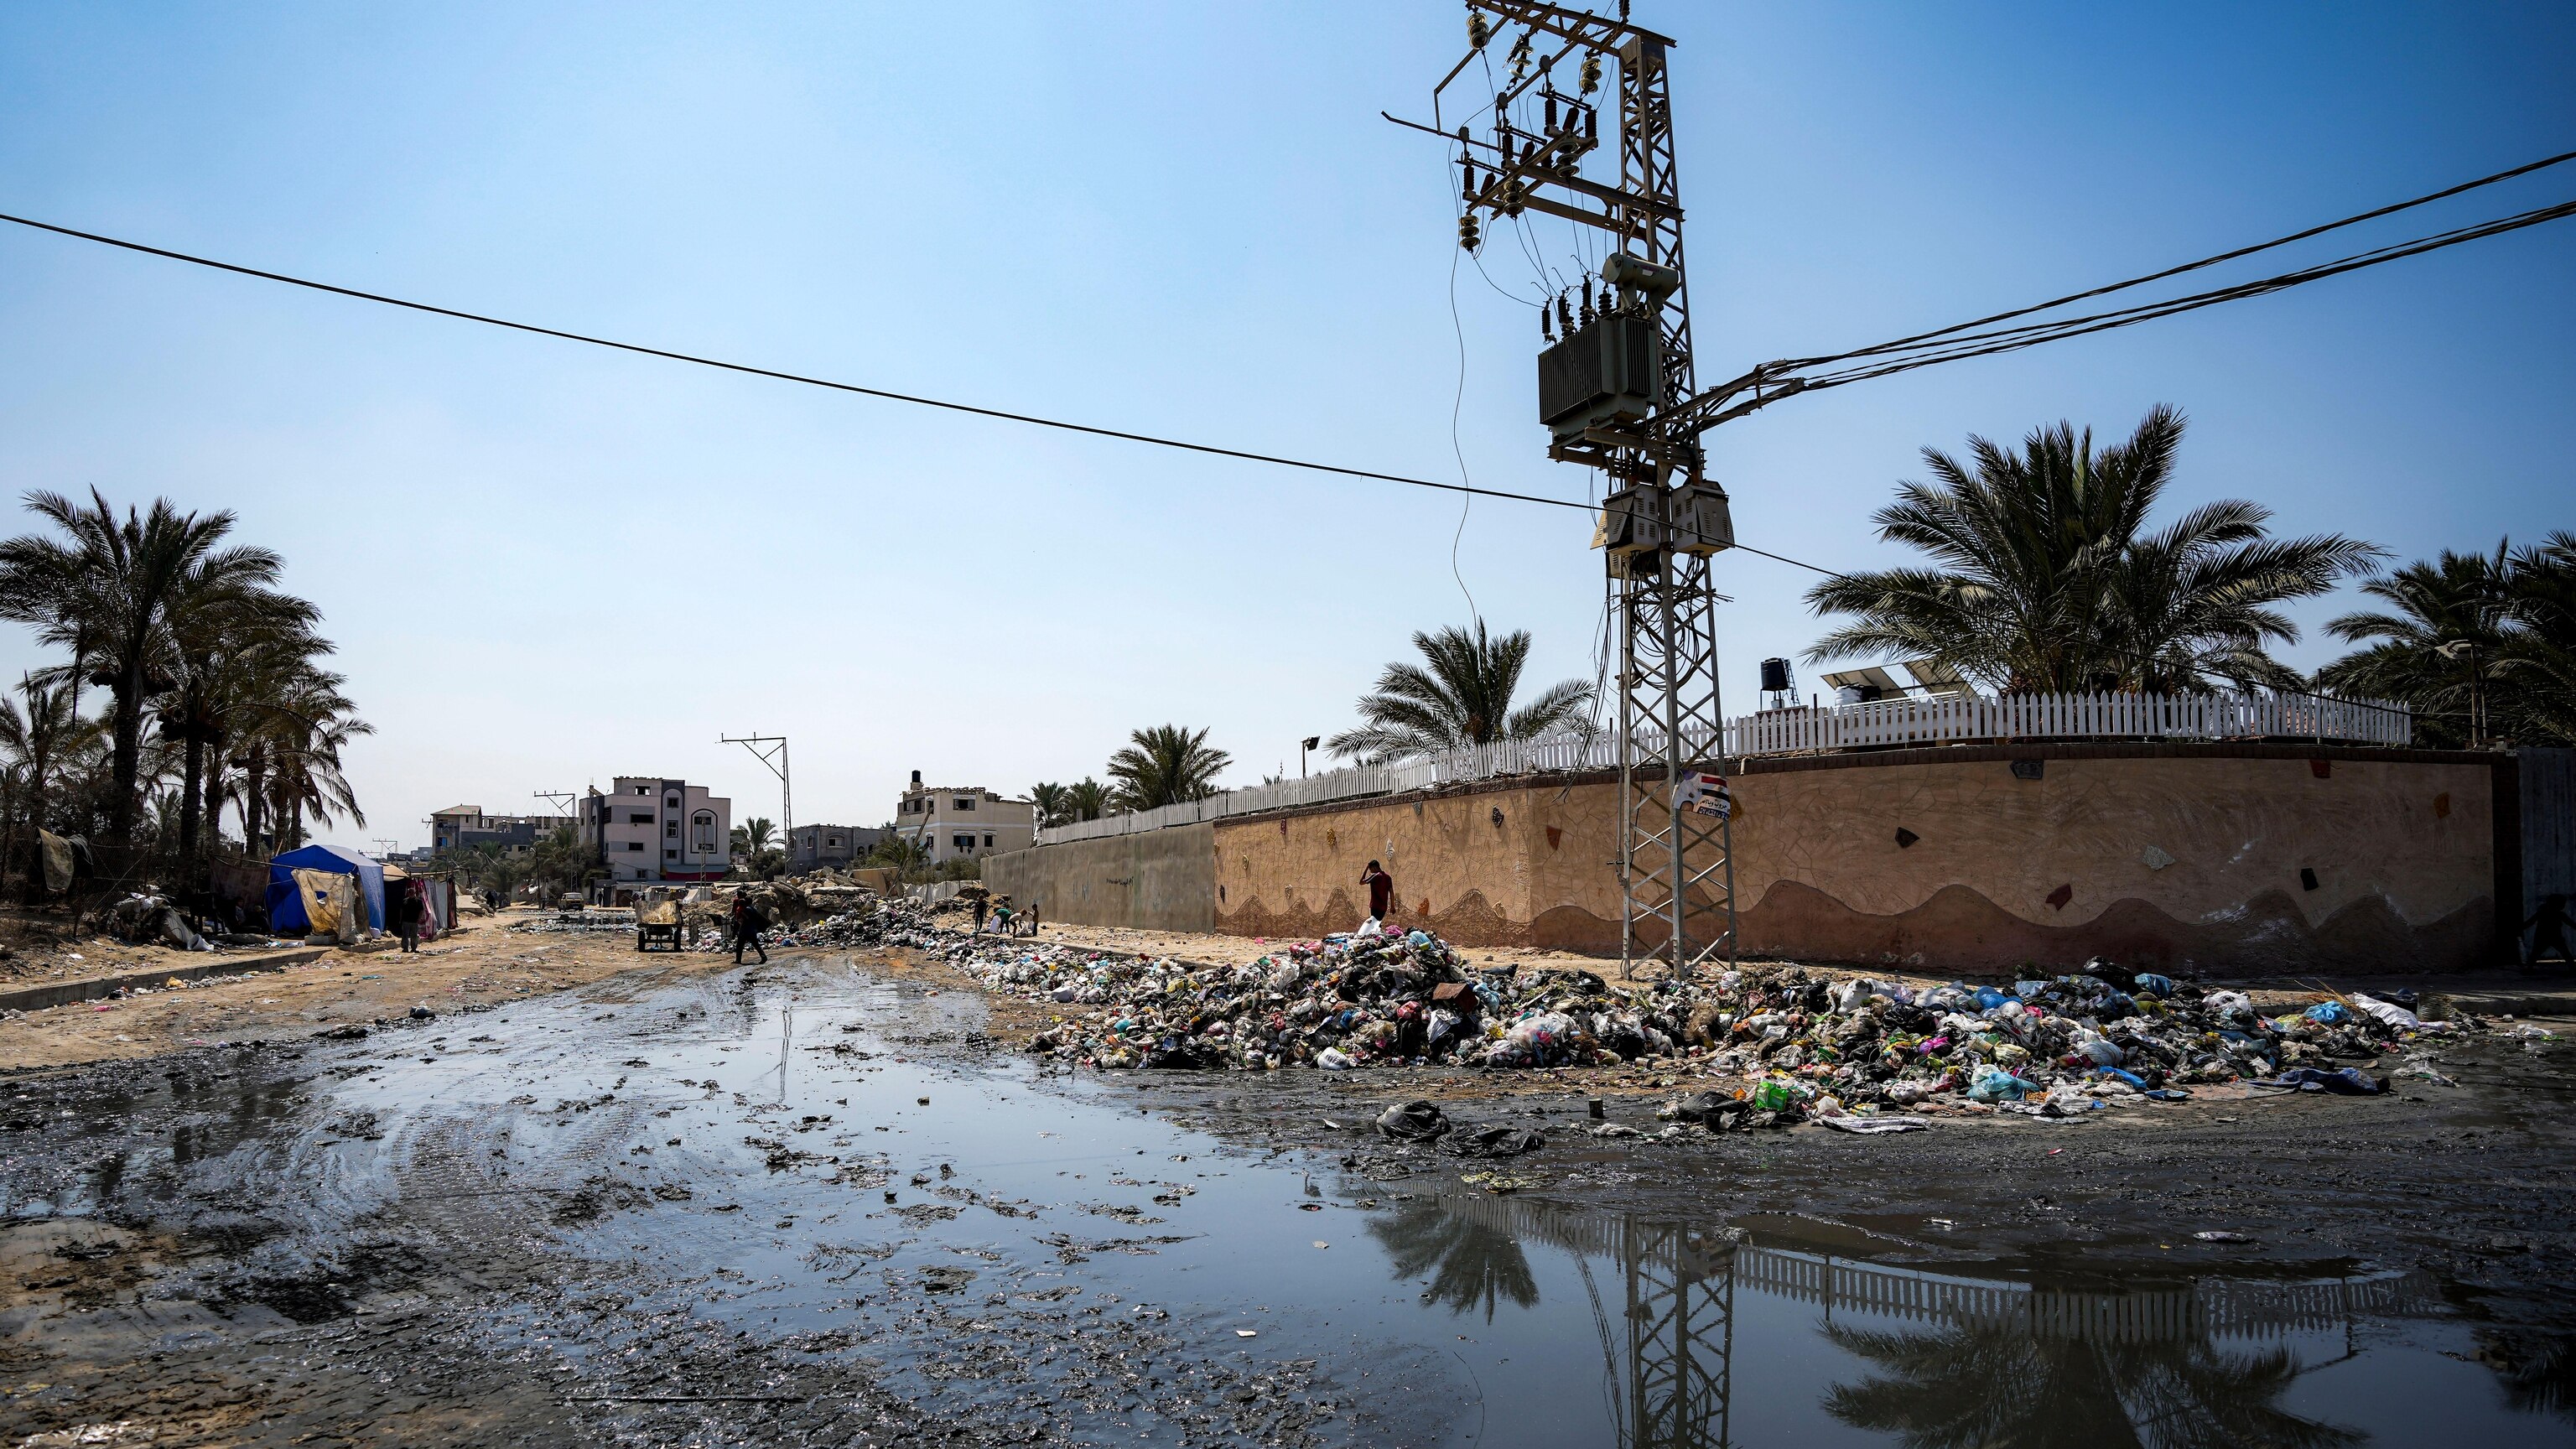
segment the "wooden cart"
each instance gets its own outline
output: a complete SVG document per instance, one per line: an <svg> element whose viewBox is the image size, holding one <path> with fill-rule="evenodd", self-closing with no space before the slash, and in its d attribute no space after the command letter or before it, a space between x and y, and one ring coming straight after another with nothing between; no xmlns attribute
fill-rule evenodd
<svg viewBox="0 0 2576 1449"><path fill-rule="evenodd" d="M665 949L675 952L684 950L681 904L677 897L659 898L638 903L636 948L640 953L654 949L657 943Z"/></svg>

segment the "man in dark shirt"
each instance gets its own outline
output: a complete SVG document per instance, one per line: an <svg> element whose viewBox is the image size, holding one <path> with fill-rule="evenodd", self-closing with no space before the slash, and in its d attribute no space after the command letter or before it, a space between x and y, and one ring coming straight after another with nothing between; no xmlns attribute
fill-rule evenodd
<svg viewBox="0 0 2576 1449"><path fill-rule="evenodd" d="M405 880L399 889L393 908L394 923L402 952L416 952L424 906L416 882Z"/></svg>
<svg viewBox="0 0 2576 1449"><path fill-rule="evenodd" d="M1383 923L1389 915L1393 897L1393 880L1377 860L1370 860L1360 879L1369 891L1370 916Z"/></svg>
<svg viewBox="0 0 2576 1449"><path fill-rule="evenodd" d="M745 894L737 893L733 903L731 917L733 932L733 952L736 963L740 964L746 946L758 953L761 964L766 964L766 951L760 937L760 928L763 923L762 915Z"/></svg>

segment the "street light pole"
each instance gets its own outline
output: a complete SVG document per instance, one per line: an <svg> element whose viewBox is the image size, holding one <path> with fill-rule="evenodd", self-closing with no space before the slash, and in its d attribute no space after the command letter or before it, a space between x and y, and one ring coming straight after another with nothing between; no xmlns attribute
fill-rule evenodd
<svg viewBox="0 0 2576 1449"><path fill-rule="evenodd" d="M1321 740L1320 736L1307 737L1301 741L1301 779L1307 778L1307 754L1313 749L1319 746Z"/></svg>

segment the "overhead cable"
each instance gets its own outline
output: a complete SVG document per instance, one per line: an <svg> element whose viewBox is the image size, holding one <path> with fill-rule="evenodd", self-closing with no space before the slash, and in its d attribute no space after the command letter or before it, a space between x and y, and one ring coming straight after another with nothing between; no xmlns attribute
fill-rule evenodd
<svg viewBox="0 0 2576 1449"><path fill-rule="evenodd" d="M2242 247L2141 276L1869 347L1823 357L1799 359L1789 365L1807 367L1896 350L1974 328L1986 326L2157 281L2265 251L2576 160L2576 150L2551 156L2408 200L2370 210L2253 245Z"/></svg>
<svg viewBox="0 0 2576 1449"><path fill-rule="evenodd" d="M45 232L212 269L384 305L672 361L955 412L1174 449L1376 481L1590 511L1593 506L1583 502L1436 481L1188 441L916 395L708 357L460 310L245 266L9 214L0 214L0 220Z"/></svg>
<svg viewBox="0 0 2576 1449"><path fill-rule="evenodd" d="M2378 248L2290 272L2214 290L2096 314L1978 332L1952 330L1935 340L1908 345L1892 344L1841 355L1841 360L1872 359L1803 379L1805 391L1836 386L1945 362L2012 351L2064 338L2113 329L2226 302L2265 295L2316 280L2576 215L2576 201L2567 201ZM1811 363L1792 363L1790 367L1814 366L1837 359L1821 359ZM1782 365L1774 364L1767 372L1778 373Z"/></svg>

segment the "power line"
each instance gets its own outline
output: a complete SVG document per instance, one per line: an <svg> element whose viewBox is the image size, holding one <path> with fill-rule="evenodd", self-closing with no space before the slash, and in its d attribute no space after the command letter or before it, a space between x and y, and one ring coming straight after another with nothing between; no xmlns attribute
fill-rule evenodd
<svg viewBox="0 0 2576 1449"><path fill-rule="evenodd" d="M2576 215L2576 201L2568 201L2375 249L2287 273L2178 298L2074 318L1951 336L1945 341L1914 344L1911 348L1892 344L1844 356L1850 358L1893 351L1900 355L1891 360L1871 362L1806 380L1807 390L1836 386L1939 363L2018 350L2051 341L2134 324L2229 301L2264 295L2316 280Z"/></svg>
<svg viewBox="0 0 2576 1449"><path fill-rule="evenodd" d="M0 214L1 222L202 267L404 309L672 361L960 413L1210 455L1423 488L1591 511L1587 503L1410 477L1224 447L915 395L595 336L374 293L181 252L14 215Z"/></svg>
<svg viewBox="0 0 2576 1449"><path fill-rule="evenodd" d="M1185 441L914 395L594 336L365 291L190 254L0 212L0 221L106 246L363 301L668 360L927 407L1194 452L1398 484L1594 512L1597 504L1428 480ZM1737 543L1740 550L1836 577L1834 571Z"/></svg>
<svg viewBox="0 0 2576 1449"><path fill-rule="evenodd" d="M2201 269L2423 205L2575 160L2576 151L2569 151L2410 199L2295 232L2275 239L2232 250L2137 277L1871 347L1820 358L1801 359L1792 365L1811 366L1905 348L1936 338L2020 317Z"/></svg>

